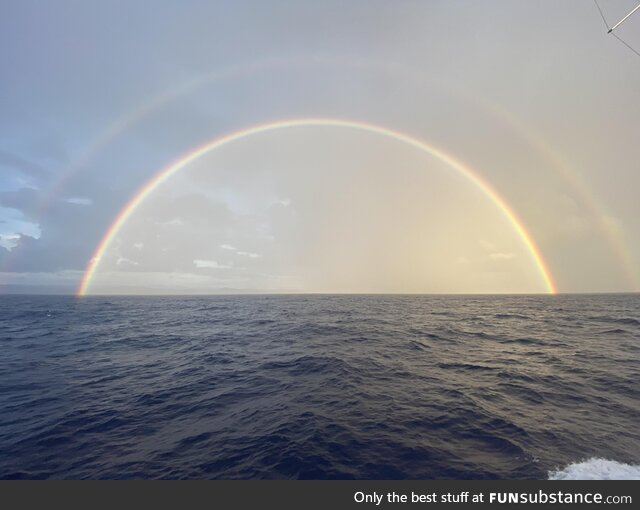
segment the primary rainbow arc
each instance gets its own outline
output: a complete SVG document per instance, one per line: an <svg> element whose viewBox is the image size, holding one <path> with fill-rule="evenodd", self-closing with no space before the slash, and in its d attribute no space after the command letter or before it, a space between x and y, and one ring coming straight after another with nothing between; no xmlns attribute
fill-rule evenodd
<svg viewBox="0 0 640 510"><path fill-rule="evenodd" d="M276 121L246 128L217 137L183 155L158 172L138 190L121 210L104 234L86 268L76 294L79 297L85 296L102 258L114 238L139 205L159 186L177 172L204 155L227 144L261 133L287 128L324 126L355 129L385 136L410 145L438 159L451 167L480 189L503 214L525 245L549 294L553 294L557 292L550 272L534 240L513 210L491 185L469 167L445 152L414 137L397 131L373 124L351 120L328 118L302 118Z"/></svg>

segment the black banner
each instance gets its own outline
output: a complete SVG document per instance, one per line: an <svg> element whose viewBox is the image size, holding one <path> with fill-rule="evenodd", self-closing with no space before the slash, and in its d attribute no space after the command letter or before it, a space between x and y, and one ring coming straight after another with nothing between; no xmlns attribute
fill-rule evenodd
<svg viewBox="0 0 640 510"><path fill-rule="evenodd" d="M5 481L0 485L5 503L20 501L20 506L41 504L45 501L59 503L71 508L112 508L133 502L179 508L210 509L216 508L243 509L277 508L282 509L378 509L427 508L431 509L478 508L595 508L603 505L636 508L640 500L640 483L636 481L84 481L48 481L44 482L24 481Z"/></svg>

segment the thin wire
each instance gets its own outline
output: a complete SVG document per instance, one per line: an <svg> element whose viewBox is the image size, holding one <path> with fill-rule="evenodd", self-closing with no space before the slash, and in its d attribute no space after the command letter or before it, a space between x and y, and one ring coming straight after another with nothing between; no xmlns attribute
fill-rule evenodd
<svg viewBox="0 0 640 510"><path fill-rule="evenodd" d="M637 55L640 56L640 52L638 51L614 33L612 32L611 34L623 44Z"/></svg>
<svg viewBox="0 0 640 510"><path fill-rule="evenodd" d="M602 10L597 0L594 0L594 2L606 27L609 31L610 27L607 22Z"/></svg>
<svg viewBox="0 0 640 510"><path fill-rule="evenodd" d="M640 4L639 4L623 18L610 29L610 32L614 30L637 11L640 9Z"/></svg>
<svg viewBox="0 0 640 510"><path fill-rule="evenodd" d="M637 55L640 56L640 52L634 48L612 31L607 21L599 4L598 0L593 0L603 21L607 29L609 34L614 36L617 39L629 49Z"/></svg>

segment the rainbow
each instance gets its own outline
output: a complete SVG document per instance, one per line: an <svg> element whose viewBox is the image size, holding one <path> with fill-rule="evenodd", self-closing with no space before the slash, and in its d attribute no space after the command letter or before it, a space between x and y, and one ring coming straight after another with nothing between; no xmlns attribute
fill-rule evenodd
<svg viewBox="0 0 640 510"><path fill-rule="evenodd" d="M123 226L142 202L157 188L173 175L204 155L223 146L249 137L261 133L283 129L323 126L354 129L377 134L408 144L438 159L455 170L482 191L503 214L527 248L531 258L535 265L548 293L555 294L557 290L548 268L536 244L514 211L491 185L470 168L447 153L412 136L397 131L373 124L350 120L330 118L304 118L276 121L242 129L215 138L186 153L159 171L139 189L121 210L104 234L86 268L76 293L79 298L86 295L92 280L108 247Z"/></svg>
<svg viewBox="0 0 640 510"><path fill-rule="evenodd" d="M311 61L306 57L273 58L234 65L221 70L215 70L185 81L151 98L145 103L115 119L80 156L36 205L32 215L40 218L65 187L66 183L116 139L165 105L186 95L209 83L245 76L262 70L291 65L315 65L346 66L372 70L381 70L393 75L401 75L405 78L435 85L476 107L516 132L528 145L539 153L551 167L555 168L580 196L606 240L612 254L618 259L620 266L635 290L640 290L640 271L633 260L632 252L625 237L625 233L610 220L613 215L608 213L602 201L591 191L570 162L557 153L541 135L533 131L500 106L470 94L456 82L443 82L437 77L395 62L347 57L316 55ZM9 261L17 256L19 249L14 249L4 264L9 267Z"/></svg>

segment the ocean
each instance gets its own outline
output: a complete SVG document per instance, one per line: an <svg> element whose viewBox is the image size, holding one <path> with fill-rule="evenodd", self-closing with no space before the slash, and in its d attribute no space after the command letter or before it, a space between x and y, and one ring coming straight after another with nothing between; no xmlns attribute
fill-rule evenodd
<svg viewBox="0 0 640 510"><path fill-rule="evenodd" d="M640 478L640 294L613 295L497 296L379 295L277 295L184 297L138 297L0 296L0 478L110 479L139 478L258 479L479 479Z"/></svg>

